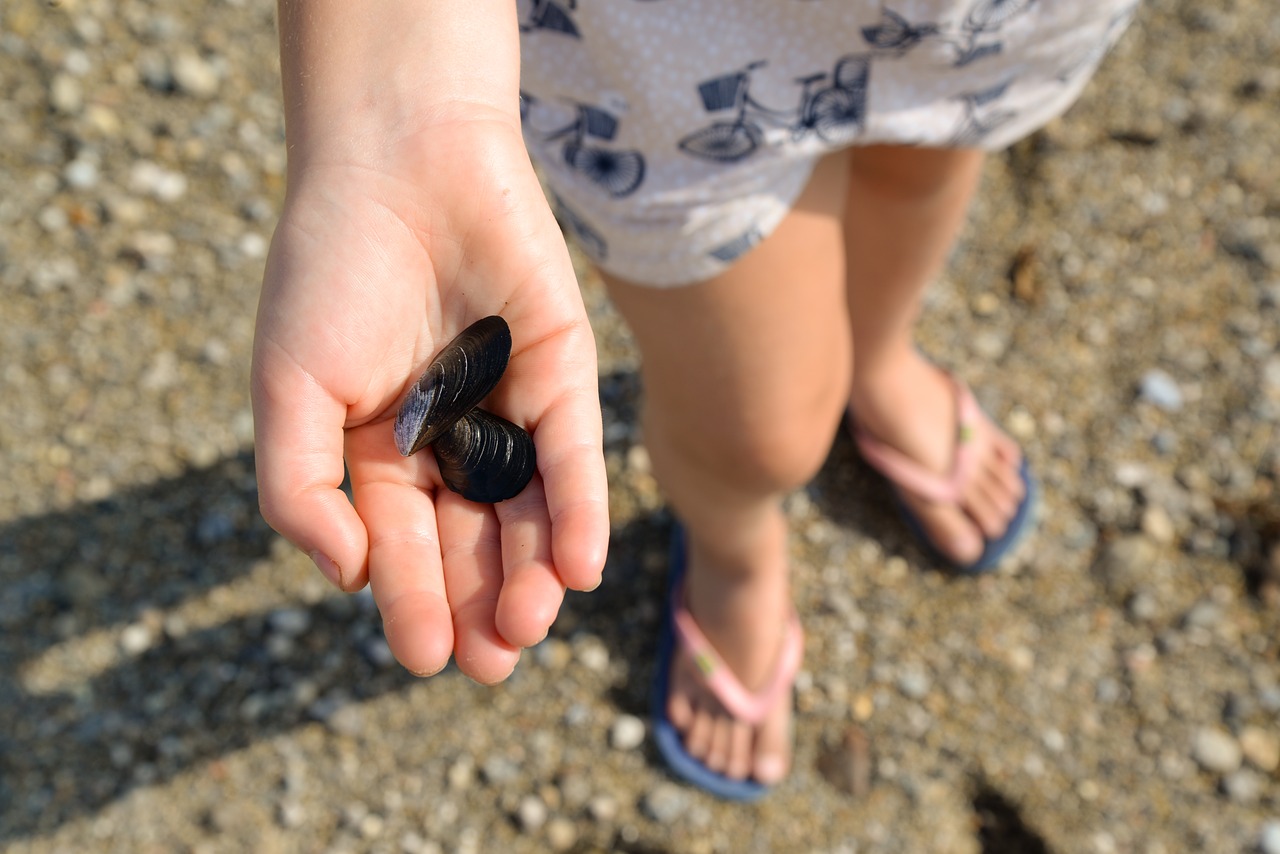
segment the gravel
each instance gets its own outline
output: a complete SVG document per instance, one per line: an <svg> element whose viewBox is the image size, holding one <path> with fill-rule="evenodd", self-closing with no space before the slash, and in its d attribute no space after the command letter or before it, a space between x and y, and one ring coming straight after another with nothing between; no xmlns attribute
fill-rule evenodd
<svg viewBox="0 0 1280 854"><path fill-rule="evenodd" d="M637 426L636 352L596 279L579 266L599 345L613 540L605 584L590 595L571 594L552 633L502 686L481 688L452 669L423 682L393 665L369 596L340 596L257 516L247 378L257 283L283 191L284 153L271 3L259 0L206 3L8 0L0 9L0 275L0 397L8 402L0 443L7 474L0 483L0 847L8 851L598 851L1280 852L1280 229L1280 12L1267 0L1208 7L1185 0L1152 0L1071 114L990 162L973 215L945 277L928 296L920 345L960 374L1023 445L1044 487L1040 529L1012 565L990 578L954 579L934 569L894 517L885 489L840 435L819 478L790 501L796 597L808 638L797 690L795 772L759 806L725 805L671 779L648 741L647 706L669 522Z"/></svg>

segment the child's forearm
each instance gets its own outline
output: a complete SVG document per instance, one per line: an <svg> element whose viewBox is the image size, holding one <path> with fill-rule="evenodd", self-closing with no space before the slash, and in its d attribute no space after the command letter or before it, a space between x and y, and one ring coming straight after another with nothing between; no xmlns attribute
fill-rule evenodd
<svg viewBox="0 0 1280 854"><path fill-rule="evenodd" d="M515 4L508 0L278 0L284 104L291 167L316 158L362 161L372 150L415 133L432 124L488 115L518 124L519 48Z"/></svg>

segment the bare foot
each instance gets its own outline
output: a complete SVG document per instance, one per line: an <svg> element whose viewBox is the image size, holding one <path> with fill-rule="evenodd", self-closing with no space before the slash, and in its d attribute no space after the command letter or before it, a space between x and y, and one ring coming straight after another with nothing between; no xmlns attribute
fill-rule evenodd
<svg viewBox="0 0 1280 854"><path fill-rule="evenodd" d="M750 691L758 691L773 678L792 610L787 573L785 522L779 512L776 521L777 535L768 537L776 546L757 558L756 567L724 566L696 543L690 541L684 591L685 603L706 638L738 680ZM752 779L768 786L781 780L790 769L792 692L782 691L775 707L756 726L733 717L708 688L700 670L682 644L673 664L667 709L670 721L682 737L685 750L709 769L732 780Z"/></svg>
<svg viewBox="0 0 1280 854"><path fill-rule="evenodd" d="M873 377L856 377L850 408L861 429L933 472L945 476L952 471L956 451L957 411L956 387L948 375L913 351ZM1025 491L1019 471L1022 453L1016 443L979 412L976 430L970 440L975 465L956 503L932 502L901 488L898 492L941 554L961 566L972 564L982 555L987 542L1001 537L1017 512Z"/></svg>

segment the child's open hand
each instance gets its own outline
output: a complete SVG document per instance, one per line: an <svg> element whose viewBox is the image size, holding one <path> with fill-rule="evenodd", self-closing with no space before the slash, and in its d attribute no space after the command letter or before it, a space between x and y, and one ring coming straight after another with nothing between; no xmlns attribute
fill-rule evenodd
<svg viewBox="0 0 1280 854"><path fill-rule="evenodd" d="M392 651L411 672L430 675L443 667L453 652L462 671L482 683L500 681L512 671L522 647L539 642L556 616L565 588L589 589L598 584L607 546L608 522L594 343L562 237L538 185L514 121L478 108L473 115L434 122L352 154L311 157L291 172L288 198L270 251L259 310L252 374L261 508L269 523L313 558L332 580L348 592L370 582ZM511 324L513 348L507 373L486 407L530 430L537 449L538 473L520 496L493 506L471 504L443 487L432 454L398 455L391 425L402 397L434 354L473 320L499 313ZM340 490L346 459L356 506Z"/></svg>

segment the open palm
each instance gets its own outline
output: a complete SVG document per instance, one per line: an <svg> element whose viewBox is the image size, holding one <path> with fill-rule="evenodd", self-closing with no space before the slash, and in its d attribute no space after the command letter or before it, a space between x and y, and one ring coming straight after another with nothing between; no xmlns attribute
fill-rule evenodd
<svg viewBox="0 0 1280 854"><path fill-rule="evenodd" d="M607 545L608 523L594 344L565 246L527 159L517 128L500 121L472 121L383 143L367 154L311 162L291 173L288 199L272 244L259 309L252 376L261 507L269 523L311 556L334 581L350 592L370 582L393 653L411 672L436 673L454 653L461 670L481 682L499 681L513 669L521 648L540 641L554 619L566 588L589 589L598 583ZM393 441L392 421L401 398L433 355L472 321L499 313L510 323L514 345L507 373L485 406L529 430L537 448L538 472L520 496L493 506L470 503L443 487L431 453L400 457ZM354 508L340 489L345 461L352 482Z"/></svg>

